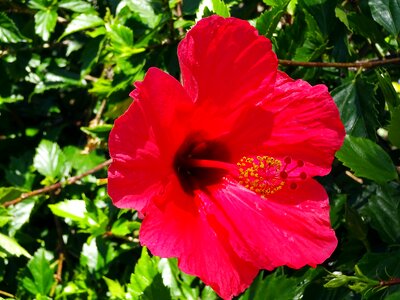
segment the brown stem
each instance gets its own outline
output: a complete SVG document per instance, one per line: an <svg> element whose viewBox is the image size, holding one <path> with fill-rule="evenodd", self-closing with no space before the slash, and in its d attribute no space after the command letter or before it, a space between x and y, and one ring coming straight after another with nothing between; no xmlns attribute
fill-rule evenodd
<svg viewBox="0 0 400 300"><path fill-rule="evenodd" d="M74 176L69 178L65 181L56 183L47 187L42 188L29 192L21 194L21 196L17 198L7 202L3 203L3 206L6 207L16 204L28 198L41 194L45 193L62 188L65 185L70 185L83 178L98 171L111 164L112 160L113 159L110 159L106 161L87 171L79 175Z"/></svg>
<svg viewBox="0 0 400 300"><path fill-rule="evenodd" d="M377 67L382 65L393 64L400 64L400 56L395 58L386 59L380 60L370 60L355 62L304 62L280 59L278 64L285 66L294 66L313 67L317 67L321 68L325 67L346 68L364 68L364 69Z"/></svg>
<svg viewBox="0 0 400 300"><path fill-rule="evenodd" d="M179 0L176 5L176 13L178 20L182 19L182 0ZM180 27L177 28L180 36L184 36L184 30Z"/></svg>
<svg viewBox="0 0 400 300"><path fill-rule="evenodd" d="M55 276L58 283L60 283L62 280L62 275L63 263L65 259L64 253L62 252L59 253L58 264L57 269L56 276Z"/></svg>
<svg viewBox="0 0 400 300"><path fill-rule="evenodd" d="M389 286L396 285L400 284L400 278L394 278L390 279L386 281L380 281L379 285L382 286Z"/></svg>

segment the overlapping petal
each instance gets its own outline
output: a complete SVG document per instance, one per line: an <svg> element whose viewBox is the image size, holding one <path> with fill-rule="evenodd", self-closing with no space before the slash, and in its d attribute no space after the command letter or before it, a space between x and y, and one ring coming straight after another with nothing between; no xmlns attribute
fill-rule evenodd
<svg viewBox="0 0 400 300"><path fill-rule="evenodd" d="M325 175L330 171L335 152L339 149L343 141L345 134L344 128L340 120L339 113L337 108L325 85L319 85L313 86L302 80L294 80L282 72L278 72L277 80L275 86L274 92L270 94L264 104L264 108L271 113L272 126L271 135L265 142L265 151L270 155L276 157L282 157L289 156L294 159L303 160L306 164L305 169L310 176Z"/></svg>
<svg viewBox="0 0 400 300"><path fill-rule="evenodd" d="M229 114L242 105L253 105L261 100L270 91L276 76L277 60L269 40L264 37L258 35L257 30L246 21L233 18L225 19L217 16L213 16L200 21L189 32L179 45L178 54L184 86L193 100L210 109L210 116L216 110Z"/></svg>
<svg viewBox="0 0 400 300"><path fill-rule="evenodd" d="M109 139L109 149L113 162L109 169L108 190L115 205L122 208L133 208L141 211L155 195L161 194L167 181L166 177L173 172L171 162L177 148L186 134L187 128L183 125L190 116L190 109L192 104L179 82L168 74L156 68L150 68L142 82L136 83L137 87L131 95L135 100L125 113L116 120ZM169 134L173 131L174 135Z"/></svg>
<svg viewBox="0 0 400 300"><path fill-rule="evenodd" d="M309 179L298 186L295 193L287 187L266 198L262 198L258 195L233 182L228 183L222 188L218 186L209 187L208 195L203 197L203 201L209 200L208 213L218 220L219 226L225 228L224 232L217 232L219 236L224 235L239 256L262 268L270 270L278 266L285 265L295 268L299 268L306 265L315 266L325 261L333 252L337 244L335 234L330 226L328 197L323 187L313 179Z"/></svg>
<svg viewBox="0 0 400 300"><path fill-rule="evenodd" d="M221 234L224 228L218 229L219 235L211 225L213 221L211 216L207 215L198 198L190 196L183 192L176 180L170 180L165 196L175 201L163 202L159 205L153 204L149 206L140 230L140 239L142 244L147 246L153 254L163 257L178 257L178 262L180 269L187 273L200 277L206 284L211 286L223 299L230 299L248 287L258 272L258 267L241 259L229 245L229 241Z"/></svg>

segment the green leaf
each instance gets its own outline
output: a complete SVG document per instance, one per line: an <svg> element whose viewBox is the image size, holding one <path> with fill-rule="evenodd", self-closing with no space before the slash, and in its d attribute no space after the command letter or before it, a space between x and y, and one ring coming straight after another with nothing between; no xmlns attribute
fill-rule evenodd
<svg viewBox="0 0 400 300"><path fill-rule="evenodd" d="M324 52L326 48L328 41L326 41L321 32L313 16L305 12L306 18L307 30L305 36L305 40L302 46L297 48L293 60L300 61L311 61L315 60L321 56Z"/></svg>
<svg viewBox="0 0 400 300"><path fill-rule="evenodd" d="M374 86L365 82L360 78L350 81L344 83L332 91L332 95L339 109L342 121L344 124L347 133L354 136L367 137L374 139L376 135L376 130L379 126L378 119L378 113L375 107L377 102L375 97Z"/></svg>
<svg viewBox="0 0 400 300"><path fill-rule="evenodd" d="M375 278L381 280L387 278L396 278L400 277L400 251L391 251L393 252L381 253L368 253L359 261L357 265L362 271L364 275L370 278Z"/></svg>
<svg viewBox="0 0 400 300"><path fill-rule="evenodd" d="M104 21L99 17L97 15L89 14L81 14L77 16L69 23L60 39L64 38L66 36L76 32L97 27L104 25Z"/></svg>
<svg viewBox="0 0 400 300"><path fill-rule="evenodd" d="M110 38L111 42L114 47L125 47L123 46L131 47L134 45L133 42L133 33L132 29L121 24L115 24L108 27L108 34Z"/></svg>
<svg viewBox="0 0 400 300"><path fill-rule="evenodd" d="M391 77L390 76L388 72L384 69L379 69L374 71L377 77L380 89L381 89L386 102L389 108L389 111L392 113L395 107L400 106L400 98L393 86Z"/></svg>
<svg viewBox="0 0 400 300"><path fill-rule="evenodd" d="M161 14L156 14L157 7L153 7L156 6L156 2L151 0L126 0L126 2L131 11L135 12L138 15L141 22L150 28L155 28L160 22L162 17Z"/></svg>
<svg viewBox="0 0 400 300"><path fill-rule="evenodd" d="M30 199L26 199L23 201L9 208L9 212L12 216L12 219L10 225L9 234L10 236L14 236L17 231L25 224L29 221L32 212L35 205L35 200L31 198Z"/></svg>
<svg viewBox="0 0 400 300"><path fill-rule="evenodd" d="M281 6L275 7L268 11L266 11L259 16L256 21L256 27L258 31L261 35L265 35L266 37L271 38L282 16L285 12L285 9L288 3L288 1L286 1L286 5L285 6Z"/></svg>
<svg viewBox="0 0 400 300"><path fill-rule="evenodd" d="M384 241L390 244L394 244L400 242L400 231L397 229L400 228L400 191L391 185L387 185L383 186L379 186L374 194L371 195L366 207L363 211L368 217L370 219L372 227L377 230L378 233Z"/></svg>
<svg viewBox="0 0 400 300"><path fill-rule="evenodd" d="M378 25L369 17L363 14L355 13L346 13L347 17L350 27L349 29L355 33L357 33L365 37L373 40L380 43L384 43L384 40L380 29Z"/></svg>
<svg viewBox="0 0 400 300"><path fill-rule="evenodd" d="M61 178L64 174L66 168L65 163L66 162L65 157L58 144L52 142L47 140L42 140L36 150L36 154L34 158L34 166L40 174L41 174L52 179Z"/></svg>
<svg viewBox="0 0 400 300"><path fill-rule="evenodd" d="M72 167L74 169L81 173L93 168L101 163L105 160L104 156L97 153L97 151L93 151L88 153L84 152L80 148L72 146L68 146L62 149L64 154L65 154L66 160Z"/></svg>
<svg viewBox="0 0 400 300"><path fill-rule="evenodd" d="M230 17L230 13L229 8L227 4L225 4L223 0L212 0L213 11L218 15L222 16L223 17Z"/></svg>
<svg viewBox="0 0 400 300"><path fill-rule="evenodd" d="M64 218L68 218L72 220L77 222L81 222L84 221L86 212L86 205L84 200L79 200L73 199L75 200L67 200L54 204L50 204L48 205L53 214L60 217Z"/></svg>
<svg viewBox="0 0 400 300"><path fill-rule="evenodd" d="M170 258L170 259L163 258L159 260L158 269L161 273L163 284L170 289L171 294L173 299L187 299L194 300L199 299L199 293L198 288L192 285L195 278L196 277L185 274L178 269L177 259Z"/></svg>
<svg viewBox="0 0 400 300"><path fill-rule="evenodd" d="M46 256L46 252L43 248L39 248L35 253L33 257L28 264L29 276L24 277L22 281L24 288L34 295L40 294L41 295L46 295L50 292L51 288L55 281L51 267L49 262Z"/></svg>
<svg viewBox="0 0 400 300"><path fill-rule="evenodd" d="M30 0L28 4L29 7L35 9L39 10L43 10L44 11L48 9L56 4L57 0Z"/></svg>
<svg viewBox="0 0 400 300"><path fill-rule="evenodd" d="M398 36L400 32L400 0L369 0L368 3L371 10L372 16L375 21L383 27L394 36Z"/></svg>
<svg viewBox="0 0 400 300"><path fill-rule="evenodd" d="M14 43L25 42L26 38L22 35L17 27L13 21L4 13L0 13L0 41L3 43ZM2 97L0 97L0 104L3 102Z"/></svg>
<svg viewBox="0 0 400 300"><path fill-rule="evenodd" d="M98 138L102 140L108 140L108 137L113 125L109 124L103 124L99 125L90 127L81 127L80 129L87 134L95 138Z"/></svg>
<svg viewBox="0 0 400 300"><path fill-rule="evenodd" d="M10 159L10 162L7 169L5 171L5 178L11 185L20 187L28 190L32 189L33 182L35 178L35 174L31 172L31 168L33 157L30 152L27 152L17 157L12 156Z"/></svg>
<svg viewBox="0 0 400 300"><path fill-rule="evenodd" d="M131 294L134 299L171 299L169 289L165 287L162 281L161 275L158 270L158 266L159 258L155 257L150 257L147 251L147 248L143 247L140 259L138 261L135 266L135 272L131 275L130 282L128 286L128 290Z"/></svg>
<svg viewBox="0 0 400 300"><path fill-rule="evenodd" d="M301 295L312 279L318 275L322 271L319 269L310 269L301 276L295 277L289 277L283 274L282 269L280 267L271 274L263 278L263 272L255 279L250 287L238 300L256 300L273 299L286 300L299 299L298 295Z"/></svg>
<svg viewBox="0 0 400 300"><path fill-rule="evenodd" d="M103 277L103 278L107 285L108 289L109 292L112 299L126 299L125 289L124 288L118 281L110 279L104 276Z"/></svg>
<svg viewBox="0 0 400 300"><path fill-rule="evenodd" d="M82 13L92 12L95 11L94 7L91 6L90 3L86 2L82 0L63 0L58 3L58 7L70 10L75 12Z"/></svg>
<svg viewBox="0 0 400 300"><path fill-rule="evenodd" d="M18 257L22 255L28 258L31 258L31 255L21 246L20 246L16 240L1 233L0 234L0 257L2 252L7 254L7 256L16 256Z"/></svg>
<svg viewBox="0 0 400 300"><path fill-rule="evenodd" d="M84 266L88 268L89 272L99 279L103 277L108 271L108 267L110 263L118 254L114 248L113 244L105 241L103 237L98 238L91 238L88 242L84 244L81 252L80 261L81 266Z"/></svg>
<svg viewBox="0 0 400 300"><path fill-rule="evenodd" d="M343 146L336 154L336 156L344 165L348 167L354 172L355 176L367 178L375 181L379 183L384 183L398 178L396 168L388 154L378 145L368 139L364 138L353 137L348 135L345 139Z"/></svg>
<svg viewBox="0 0 400 300"><path fill-rule="evenodd" d="M124 236L130 234L132 234L134 230L138 230L140 227L140 223L135 221L129 221L125 219L121 218L114 222L112 227L111 230L112 234L116 235L117 236Z"/></svg>
<svg viewBox="0 0 400 300"><path fill-rule="evenodd" d="M323 35L326 36L330 34L334 30L337 20L335 14L336 2L331 0L302 0L298 2L312 15L318 24L318 26Z"/></svg>
<svg viewBox="0 0 400 300"><path fill-rule="evenodd" d="M54 9L48 9L46 10L39 10L35 15L35 33L39 35L44 41L48 41L50 37L50 34L54 31L57 21L57 19L58 15L56 10Z"/></svg>
<svg viewBox="0 0 400 300"><path fill-rule="evenodd" d="M390 123L388 127L388 138L391 143L395 146L399 148L400 148L400 106L399 106L394 109L392 114L391 117Z"/></svg>
<svg viewBox="0 0 400 300"><path fill-rule="evenodd" d="M357 210L347 205L345 207L345 222L350 234L355 238L361 241L365 242L367 239L367 226Z"/></svg>
<svg viewBox="0 0 400 300"><path fill-rule="evenodd" d="M284 0L263 0L263 2L267 5L274 7L279 6L277 7L282 7L286 5L290 1Z"/></svg>

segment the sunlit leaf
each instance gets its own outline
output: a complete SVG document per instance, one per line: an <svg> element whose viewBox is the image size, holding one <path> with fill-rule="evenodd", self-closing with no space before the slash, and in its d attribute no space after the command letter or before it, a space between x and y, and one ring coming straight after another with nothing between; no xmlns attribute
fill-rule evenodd
<svg viewBox="0 0 400 300"><path fill-rule="evenodd" d="M44 296L48 294L55 280L53 275L53 271L50 266L50 263L46 255L46 251L42 248L39 248L35 253L33 257L28 264L27 267L29 271L29 276L25 276L22 281L24 288L34 295L40 294Z"/></svg>
<svg viewBox="0 0 400 300"><path fill-rule="evenodd" d="M15 43L22 42L26 41L25 37L22 35L18 28L12 20L4 13L0 13L0 41L4 43ZM4 101L0 96L0 104Z"/></svg>
<svg viewBox="0 0 400 300"><path fill-rule="evenodd" d="M44 41L48 41L50 37L50 35L54 30L56 25L58 14L57 16L57 11L53 9L49 9L45 10L39 10L35 15L35 31Z"/></svg>
<svg viewBox="0 0 400 300"><path fill-rule="evenodd" d="M217 14L223 17L229 17L230 15L229 7L225 4L223 0L212 0L213 11Z"/></svg>
<svg viewBox="0 0 400 300"><path fill-rule="evenodd" d="M96 15L92 14L81 14L77 16L69 23L60 39L65 37L66 36L76 32L81 31L88 29L94 28L100 26L104 24L104 22L101 18Z"/></svg>
<svg viewBox="0 0 400 300"><path fill-rule="evenodd" d="M81 0L63 0L58 3L58 7L74 11L75 12L81 13L90 12L96 10L88 2Z"/></svg>
<svg viewBox="0 0 400 300"><path fill-rule="evenodd" d="M161 275L158 270L158 263L159 259L156 257L150 257L148 253L146 248L144 247L140 258L135 266L135 270L130 279L130 283L128 286L128 290L134 299L143 299L141 298L150 299L171 299L169 289L165 287L162 281Z"/></svg>
<svg viewBox="0 0 400 300"><path fill-rule="evenodd" d="M85 217L86 209L85 201L83 200L77 200L73 199L75 200L67 200L54 204L50 204L49 207L54 215L56 215L63 218L68 218L74 221L81 222L83 221Z"/></svg>
<svg viewBox="0 0 400 300"><path fill-rule="evenodd" d="M28 258L32 257L31 256L23 247L19 245L19 244L16 240L1 233L0 234L0 253L4 251L7 255L16 256L24 256Z"/></svg>
<svg viewBox="0 0 400 300"><path fill-rule="evenodd" d="M138 15L142 23L151 28L155 28L159 23L161 20L161 15L157 13L159 2L150 0L126 0L126 2L129 8Z"/></svg>
<svg viewBox="0 0 400 300"><path fill-rule="evenodd" d="M41 175L55 179L53 178L60 178L64 174L65 166L65 157L58 144L52 142L47 140L42 140L36 150L36 154L34 158L34 166Z"/></svg>

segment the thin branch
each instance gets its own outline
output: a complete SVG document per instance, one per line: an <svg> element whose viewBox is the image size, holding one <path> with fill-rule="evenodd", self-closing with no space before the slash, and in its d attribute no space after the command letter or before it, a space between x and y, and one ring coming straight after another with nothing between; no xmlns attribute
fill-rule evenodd
<svg viewBox="0 0 400 300"><path fill-rule="evenodd" d="M400 278L393 278L391 279L390 279L386 281L380 281L379 286L389 286L396 285L400 284Z"/></svg>
<svg viewBox="0 0 400 300"><path fill-rule="evenodd" d="M64 253L62 252L59 253L59 254L57 270L55 277L58 283L60 283L62 280L62 275L63 263L65 259Z"/></svg>
<svg viewBox="0 0 400 300"><path fill-rule="evenodd" d="M293 66L312 67L316 67L321 68L325 67L346 68L364 68L364 69L377 67L382 65L395 64L400 64L400 57L395 57L397 58L393 58L378 60L370 60L355 62L305 62L295 61L289 60L279 59L279 64L285 66Z"/></svg>
<svg viewBox="0 0 400 300"><path fill-rule="evenodd" d="M15 296L14 295L4 291L0 290L0 295L2 295L6 296L10 298L15 298Z"/></svg>
<svg viewBox="0 0 400 300"><path fill-rule="evenodd" d="M177 4L176 5L176 15L179 21L180 20L182 19L182 0L178 0ZM179 34L181 37L184 36L185 32L184 31L181 27L176 28L178 29Z"/></svg>
<svg viewBox="0 0 400 300"><path fill-rule="evenodd" d="M28 198L55 190L59 189L66 185L70 185L83 178L98 171L111 164L112 160L113 159L110 159L106 161L87 171L79 175L73 176L62 182L58 182L52 185L26 193L21 194L21 196L17 198L10 201L4 203L3 206L6 207L16 204Z"/></svg>

